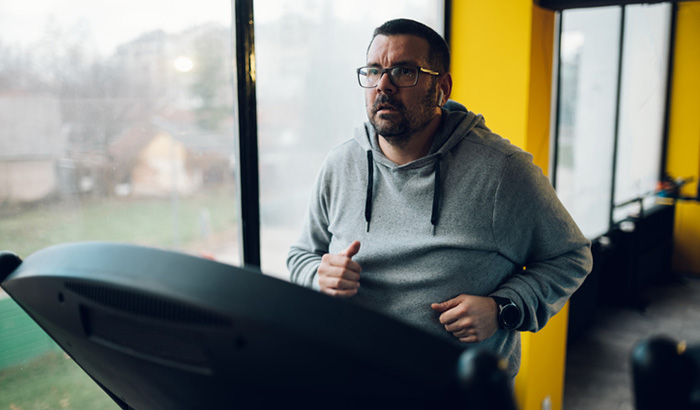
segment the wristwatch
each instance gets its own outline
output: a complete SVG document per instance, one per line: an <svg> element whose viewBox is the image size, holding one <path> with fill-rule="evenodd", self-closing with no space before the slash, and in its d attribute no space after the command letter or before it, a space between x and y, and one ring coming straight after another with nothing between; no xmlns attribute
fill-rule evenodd
<svg viewBox="0 0 700 410"><path fill-rule="evenodd" d="M522 314L518 306L509 299L495 296L490 296L496 301L498 308L498 317L499 327L506 330L514 330L520 323Z"/></svg>

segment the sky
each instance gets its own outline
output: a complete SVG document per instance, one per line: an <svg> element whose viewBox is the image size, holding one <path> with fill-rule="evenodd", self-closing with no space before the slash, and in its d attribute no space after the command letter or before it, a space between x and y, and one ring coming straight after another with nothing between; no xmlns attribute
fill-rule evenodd
<svg viewBox="0 0 700 410"><path fill-rule="evenodd" d="M41 39L45 32L48 22L65 30L80 30L103 54L110 54L116 46L133 39L135 35L160 28L169 33L176 33L185 28L207 22L216 22L229 25L232 19L231 0L0 0L0 43L30 45ZM264 23L278 19L288 12L305 15L309 18L323 18L325 12L330 8L336 17L348 21L370 19L374 16L386 16L412 5L420 5L425 0L356 0L352 1L338 0L258 0L253 3L256 23Z"/></svg>
<svg viewBox="0 0 700 410"><path fill-rule="evenodd" d="M177 32L190 26L212 21L230 25L231 17L231 2L224 0L70 0L0 0L0 41L4 44L17 44L28 45L40 40L47 26L47 21L52 21L64 30L77 27L88 35L100 51L108 54L118 45L128 41L138 34L156 29L162 29L168 32Z"/></svg>

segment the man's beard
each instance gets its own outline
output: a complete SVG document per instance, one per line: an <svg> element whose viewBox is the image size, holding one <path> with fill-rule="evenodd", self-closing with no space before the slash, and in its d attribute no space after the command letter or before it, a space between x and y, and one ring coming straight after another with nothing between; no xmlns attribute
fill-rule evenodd
<svg viewBox="0 0 700 410"><path fill-rule="evenodd" d="M379 95L373 104L370 111L369 120L376 133L382 136L389 143L393 145L402 145L409 141L413 135L423 130L430 123L434 116L435 101L437 97L437 89L435 93L427 92L419 103L417 112L409 114L407 108L402 102L390 95L384 94ZM377 114L378 107L383 104L387 104L396 109L396 113L388 115L383 119L381 114ZM400 118L391 121L392 118L397 116ZM377 115L384 121L378 121Z"/></svg>

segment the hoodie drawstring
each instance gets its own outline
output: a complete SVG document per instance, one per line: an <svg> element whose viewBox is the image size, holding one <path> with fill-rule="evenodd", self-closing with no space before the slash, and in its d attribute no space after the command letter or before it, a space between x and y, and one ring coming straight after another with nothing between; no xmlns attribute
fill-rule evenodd
<svg viewBox="0 0 700 410"><path fill-rule="evenodd" d="M434 172L435 178L434 184L433 201L431 216L432 232L434 234L438 219L439 208L440 202L440 186L441 188L440 179L440 168L441 156L436 156Z"/></svg>
<svg viewBox="0 0 700 410"><path fill-rule="evenodd" d="M439 216L441 185L440 168L441 156L438 155L435 160L434 173L434 187L432 209L431 214L432 234L435 234L435 228L437 224ZM369 232L372 210L374 176L374 167L372 151L368 149L367 153L368 171L367 191L366 193L365 214L365 218L367 225L367 232Z"/></svg>
<svg viewBox="0 0 700 410"><path fill-rule="evenodd" d="M369 232L370 224L372 209L372 199L374 178L373 177L374 169L372 151L368 149L367 153L368 169L368 176L367 189L365 209L365 218L367 225L367 232Z"/></svg>

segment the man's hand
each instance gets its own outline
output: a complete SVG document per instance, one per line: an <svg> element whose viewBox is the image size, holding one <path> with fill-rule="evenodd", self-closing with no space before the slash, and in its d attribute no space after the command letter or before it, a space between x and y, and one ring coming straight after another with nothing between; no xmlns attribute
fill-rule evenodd
<svg viewBox="0 0 700 410"><path fill-rule="evenodd" d="M434 310L441 313L439 319L440 323L444 325L445 329L456 337L462 342L469 343L479 342L485 340L494 335L498 328L498 308L495 300L489 297L485 297L462 294L452 299L441 303L433 303L430 307Z"/></svg>
<svg viewBox="0 0 700 410"><path fill-rule="evenodd" d="M345 298L353 296L358 292L361 268L359 264L351 259L354 256L359 252L360 246L360 241L354 241L347 249L337 254L327 254L323 255L321 263L317 271L321 293L322 292L333 296Z"/></svg>

